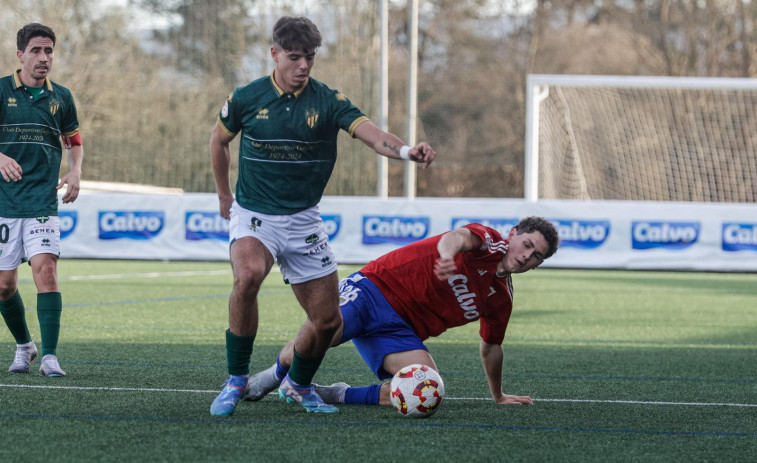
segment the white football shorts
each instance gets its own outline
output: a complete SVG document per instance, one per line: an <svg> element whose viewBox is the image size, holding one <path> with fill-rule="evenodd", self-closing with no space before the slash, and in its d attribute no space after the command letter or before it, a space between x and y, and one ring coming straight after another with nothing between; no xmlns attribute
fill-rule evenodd
<svg viewBox="0 0 757 463"><path fill-rule="evenodd" d="M58 216L44 216L35 218L0 218L0 270L14 270L25 260L29 260L36 255L46 253L60 256L60 229Z"/></svg>
<svg viewBox="0 0 757 463"><path fill-rule="evenodd" d="M284 280L291 284L301 283L323 277L337 270L337 265L321 220L318 207L316 206L291 215L269 215L247 210L235 202L231 206L229 236L230 244L243 237L254 237L264 244L279 265Z"/></svg>

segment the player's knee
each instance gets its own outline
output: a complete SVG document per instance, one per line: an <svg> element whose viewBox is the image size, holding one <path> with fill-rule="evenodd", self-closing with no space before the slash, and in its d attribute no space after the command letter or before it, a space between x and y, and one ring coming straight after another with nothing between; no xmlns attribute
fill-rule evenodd
<svg viewBox="0 0 757 463"><path fill-rule="evenodd" d="M13 296L17 289L17 277L14 271L0 271L0 300L6 300Z"/></svg>
<svg viewBox="0 0 757 463"><path fill-rule="evenodd" d="M57 260L51 257L47 254L42 254L33 257L31 261L31 265L34 276L34 280L40 292L53 291L57 291Z"/></svg>
<svg viewBox="0 0 757 463"><path fill-rule="evenodd" d="M34 280L37 284L38 292L42 293L47 292L53 292L58 291L57 279L57 275L55 271L46 270L38 275L40 276Z"/></svg>
<svg viewBox="0 0 757 463"><path fill-rule="evenodd" d="M234 274L234 286L236 290L250 296L256 296L266 275L263 270L252 267L236 268Z"/></svg>
<svg viewBox="0 0 757 463"><path fill-rule="evenodd" d="M17 287L6 282L0 279L0 301L8 301L12 297L13 297L17 290Z"/></svg>
<svg viewBox="0 0 757 463"><path fill-rule="evenodd" d="M334 313L322 313L317 317L311 317L310 321L316 330L321 333L330 337L334 335L341 325L342 321L341 313L338 310Z"/></svg>

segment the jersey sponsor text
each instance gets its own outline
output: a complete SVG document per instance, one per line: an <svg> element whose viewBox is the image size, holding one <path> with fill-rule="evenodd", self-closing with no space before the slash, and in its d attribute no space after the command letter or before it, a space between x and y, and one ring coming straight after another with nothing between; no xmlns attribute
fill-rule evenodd
<svg viewBox="0 0 757 463"><path fill-rule="evenodd" d="M467 285L468 279L465 275L457 274L451 277L447 280L456 297L460 307L464 312L464 317L469 320L473 320L479 317L479 313L475 304L475 293L470 291Z"/></svg>

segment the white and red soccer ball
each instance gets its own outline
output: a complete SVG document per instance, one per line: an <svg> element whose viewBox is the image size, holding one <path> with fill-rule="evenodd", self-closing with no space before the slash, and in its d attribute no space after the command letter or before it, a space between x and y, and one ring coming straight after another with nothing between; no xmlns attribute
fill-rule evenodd
<svg viewBox="0 0 757 463"><path fill-rule="evenodd" d="M390 393L391 402L395 410L407 417L415 418L428 417L437 411L442 401L445 391L443 382L440 376L435 370L428 366L420 364L413 364L400 369L392 379Z"/></svg>

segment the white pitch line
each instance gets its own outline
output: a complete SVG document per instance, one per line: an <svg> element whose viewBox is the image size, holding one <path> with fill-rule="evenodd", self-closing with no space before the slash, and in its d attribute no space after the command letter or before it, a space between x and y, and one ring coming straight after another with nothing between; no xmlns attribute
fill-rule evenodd
<svg viewBox="0 0 757 463"><path fill-rule="evenodd" d="M533 402L556 402L579 403L599 403L620 404L643 405L684 406L711 406L746 407L753 408L757 407L757 404L727 403L676 402L662 401L640 401L622 400L576 399L533 398ZM156 392L189 393L218 393L218 390L175 389L147 388L107 387L102 387L39 385L7 384L0 384L0 387L13 388L47 389L83 390L102 391L125 392ZM488 398L471 397L445 397L444 400L461 401L488 401L492 399Z"/></svg>
<svg viewBox="0 0 757 463"><path fill-rule="evenodd" d="M757 407L757 404L725 403L680 402L660 401L643 401L621 400L586 399L570 399L548 398L531 398L535 402L558 402L581 403L599 403L620 404L643 405L656 405L679 406L719 406L742 407ZM461 398L445 397L445 400L477 401L481 400L492 400L489 398Z"/></svg>
<svg viewBox="0 0 757 463"><path fill-rule="evenodd" d="M70 276L65 276L59 277L59 280L68 280L72 281L91 280L117 279L132 278L151 278L174 277L202 276L231 274L231 269L225 269L223 270L195 271L165 272L128 273L116 274L88 275Z"/></svg>
<svg viewBox="0 0 757 463"><path fill-rule="evenodd" d="M44 389L86 390L101 391L132 392L173 392L196 393L217 393L217 390L202 390L180 389L145 388L108 387L65 386L45 385L33 385L11 384L0 384L0 387L15 388Z"/></svg>

